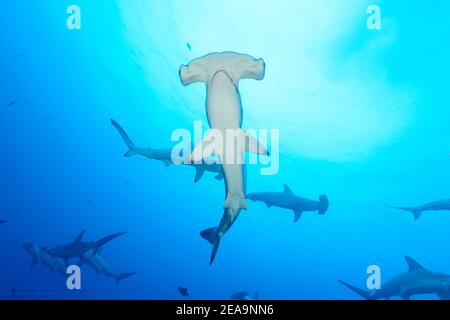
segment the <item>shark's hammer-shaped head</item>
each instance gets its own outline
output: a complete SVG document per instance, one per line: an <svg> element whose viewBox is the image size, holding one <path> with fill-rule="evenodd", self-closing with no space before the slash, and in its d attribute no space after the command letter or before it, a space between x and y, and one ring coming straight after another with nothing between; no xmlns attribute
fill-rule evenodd
<svg viewBox="0 0 450 320"><path fill-rule="evenodd" d="M196 58L187 65L181 66L179 73L182 84L186 86L194 83L201 82L208 83L218 71L225 71L235 84L236 87L241 79L247 79L262 80L265 75L265 63L263 59L256 59L249 55L230 52L224 52L222 53L212 53L199 58Z"/></svg>

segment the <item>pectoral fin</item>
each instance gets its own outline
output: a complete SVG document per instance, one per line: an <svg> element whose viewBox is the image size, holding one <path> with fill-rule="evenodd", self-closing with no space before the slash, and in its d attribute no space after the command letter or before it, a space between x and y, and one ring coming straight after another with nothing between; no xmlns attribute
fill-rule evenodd
<svg viewBox="0 0 450 320"><path fill-rule="evenodd" d="M245 146L245 151L248 152L263 155L269 155L267 148L260 143L259 142L255 137L248 133L242 130L242 135L244 140Z"/></svg>
<svg viewBox="0 0 450 320"><path fill-rule="evenodd" d="M202 141L200 141L194 149L189 159L190 163L198 163L202 162L204 158L210 157L214 154L216 147L216 142L217 136L216 138L216 133L213 129L211 131L207 133Z"/></svg>
<svg viewBox="0 0 450 320"><path fill-rule="evenodd" d="M295 210L294 211L294 223L298 222L298 221L301 217L303 213L303 211L298 209L297 209Z"/></svg>

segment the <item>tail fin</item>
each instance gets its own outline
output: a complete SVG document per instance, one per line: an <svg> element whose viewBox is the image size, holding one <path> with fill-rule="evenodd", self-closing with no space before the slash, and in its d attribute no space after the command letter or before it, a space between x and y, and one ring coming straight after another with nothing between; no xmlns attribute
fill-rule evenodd
<svg viewBox="0 0 450 320"><path fill-rule="evenodd" d="M124 154L125 157L129 157L137 154L136 150L136 146L132 140L129 137L123 128L113 119L111 119L111 122L112 124L117 130L126 144L129 150Z"/></svg>
<svg viewBox="0 0 450 320"><path fill-rule="evenodd" d="M95 242L93 248L93 255L95 256L100 249L107 243L127 233L125 232L119 232L121 233L116 233L103 238Z"/></svg>
<svg viewBox="0 0 450 320"><path fill-rule="evenodd" d="M214 244L217 236L217 229L218 228L214 227L201 231L203 232L200 232L201 237L206 240L212 245Z"/></svg>
<svg viewBox="0 0 450 320"><path fill-rule="evenodd" d="M417 220L421 217L422 213L422 212L420 208L412 207L402 207L392 206L384 204L383 205L389 208L401 210L411 212L413 215L415 220Z"/></svg>
<svg viewBox="0 0 450 320"><path fill-rule="evenodd" d="M221 238L219 237L217 237L215 243L213 244L213 248L211 254L210 261L210 265L212 265L214 261L218 251L218 249L220 245Z"/></svg>
<svg viewBox="0 0 450 320"><path fill-rule="evenodd" d="M194 178L194 183L197 183L202 177L205 171L205 167L201 165L196 165L195 167L196 171L195 180Z"/></svg>
<svg viewBox="0 0 450 320"><path fill-rule="evenodd" d="M370 294L370 293L364 290L360 289L345 282L340 280L338 280L340 283L357 294L363 298L367 300L373 300L373 298Z"/></svg>
<svg viewBox="0 0 450 320"><path fill-rule="evenodd" d="M122 273L118 275L115 277L116 285L119 285L121 281L132 276L138 274L135 272L131 272L133 273Z"/></svg>
<svg viewBox="0 0 450 320"><path fill-rule="evenodd" d="M210 259L210 265L212 265L215 259L220 243L221 238L217 236L217 232L218 228L215 227L204 230L200 233L201 237L208 241L211 245L213 245L212 251Z"/></svg>
<svg viewBox="0 0 450 320"><path fill-rule="evenodd" d="M329 207L329 201L326 195L320 195L319 200L319 209L318 214L320 215L324 215L327 211Z"/></svg>

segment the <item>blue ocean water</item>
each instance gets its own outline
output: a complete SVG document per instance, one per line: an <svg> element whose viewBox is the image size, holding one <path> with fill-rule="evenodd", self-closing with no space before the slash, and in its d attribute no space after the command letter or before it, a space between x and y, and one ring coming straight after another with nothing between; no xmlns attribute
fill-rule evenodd
<svg viewBox="0 0 450 320"><path fill-rule="evenodd" d="M0 225L0 299L180 299L177 287L187 287L193 299L226 299L238 291L260 292L261 299L356 299L360 298L337 282L341 279L364 288L369 264L381 266L383 282L408 269L403 257L407 254L431 270L450 273L450 214L426 213L416 222L411 214L386 208L381 203L411 206L449 197L450 158L449 101L448 89L450 28L444 21L450 5L444 2L355 0L343 1L252 1L98 0L43 1L21 0L1 4L0 99L0 218L9 221ZM326 216L307 213L294 225L291 211L251 202L224 238L214 265L209 266L210 245L198 235L201 230L217 225L222 214L224 185L208 173L194 185L194 168L171 166L141 157L123 158L126 147L109 120L114 117L140 147L170 148L172 131L178 128L192 129L195 120L206 121L204 85L182 87L178 72L180 65L211 52L228 50L249 54L266 61L266 78L262 81L245 80L240 83L244 115L244 128L280 129L280 171L274 176L260 176L258 166L248 167L248 191L280 191L286 183L296 194L313 199L326 193L331 203ZM115 232L128 231L126 235L106 245L102 256L120 272L138 272L117 287L112 279L97 275L89 267L82 267L82 290L68 291L64 278L51 273L42 265L30 267L31 257L21 248L26 241L48 247L70 242L84 229L86 240L95 240ZM382 30L368 30L366 8L373 3L381 7ZM66 25L68 6L75 4L81 8L81 30L69 30Z"/></svg>

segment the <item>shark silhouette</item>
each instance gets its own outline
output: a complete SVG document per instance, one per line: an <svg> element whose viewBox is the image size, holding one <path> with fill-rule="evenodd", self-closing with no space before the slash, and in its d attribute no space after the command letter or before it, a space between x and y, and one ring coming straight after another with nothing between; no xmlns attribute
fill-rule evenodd
<svg viewBox="0 0 450 320"><path fill-rule="evenodd" d="M112 240L127 233L123 232L113 234L105 237L97 241L89 242L83 242L84 231L82 231L72 243L60 246L55 247L50 249L43 247L41 248L44 252L53 257L63 259L68 266L68 259L77 257L82 259L84 254L92 250L93 255L96 255L99 249Z"/></svg>
<svg viewBox="0 0 450 320"><path fill-rule="evenodd" d="M232 301L233 300L259 300L259 292L257 292L253 295L251 295L247 292L239 292L234 294L230 297Z"/></svg>
<svg viewBox="0 0 450 320"><path fill-rule="evenodd" d="M415 220L418 220L421 216L423 212L430 211L450 211L450 199L444 199L446 200L441 200L428 203L415 207L400 207L396 206L384 205L390 208L402 210L410 212L413 214Z"/></svg>
<svg viewBox="0 0 450 320"><path fill-rule="evenodd" d="M32 260L30 264L32 267L39 263L44 265L49 268L52 273L56 273L63 276L67 276L66 269L67 271L67 263L61 258L56 258L50 255L46 252L40 247L36 246L31 243L27 243L23 245L23 249L29 253L32 257Z"/></svg>
<svg viewBox="0 0 450 320"><path fill-rule="evenodd" d="M101 274L114 279L118 286L121 281L134 275L136 275L136 272L123 273L119 273L115 272L105 260L101 257L100 253L101 249L97 250L97 253L95 253L94 249L92 249L83 254L79 264L80 266L85 263L95 270L97 274Z"/></svg>
<svg viewBox="0 0 450 320"><path fill-rule="evenodd" d="M273 207L278 207L291 210L294 212L294 222L298 221L304 212L309 211L317 211L321 215L325 214L329 206L329 202L327 196L323 195L319 196L319 201L316 201L301 197L295 195L290 188L286 185L284 185L284 192L269 192L251 193L247 194L246 198L253 201L257 201L265 203L268 208Z"/></svg>
<svg viewBox="0 0 450 320"><path fill-rule="evenodd" d="M111 123L117 130L121 136L128 148L128 151L123 155L126 157L137 155L143 156L149 159L162 161L167 167L173 164L172 157L172 149L162 149L140 148L135 145L126 132L115 120L111 119ZM211 172L216 174L215 179L218 180L223 180L224 178L220 164L213 161L215 159L211 159L211 161L199 163L184 163L182 164L194 167L196 171L196 174L194 179L194 183L197 183L203 176L205 172Z"/></svg>
<svg viewBox="0 0 450 320"><path fill-rule="evenodd" d="M395 277L389 281L379 290L371 292L358 288L343 281L339 280L339 282L366 300L390 299L397 296L405 300L409 300L412 296L422 294L434 294L443 300L450 300L450 275L429 271L410 257L405 257L409 270Z"/></svg>

